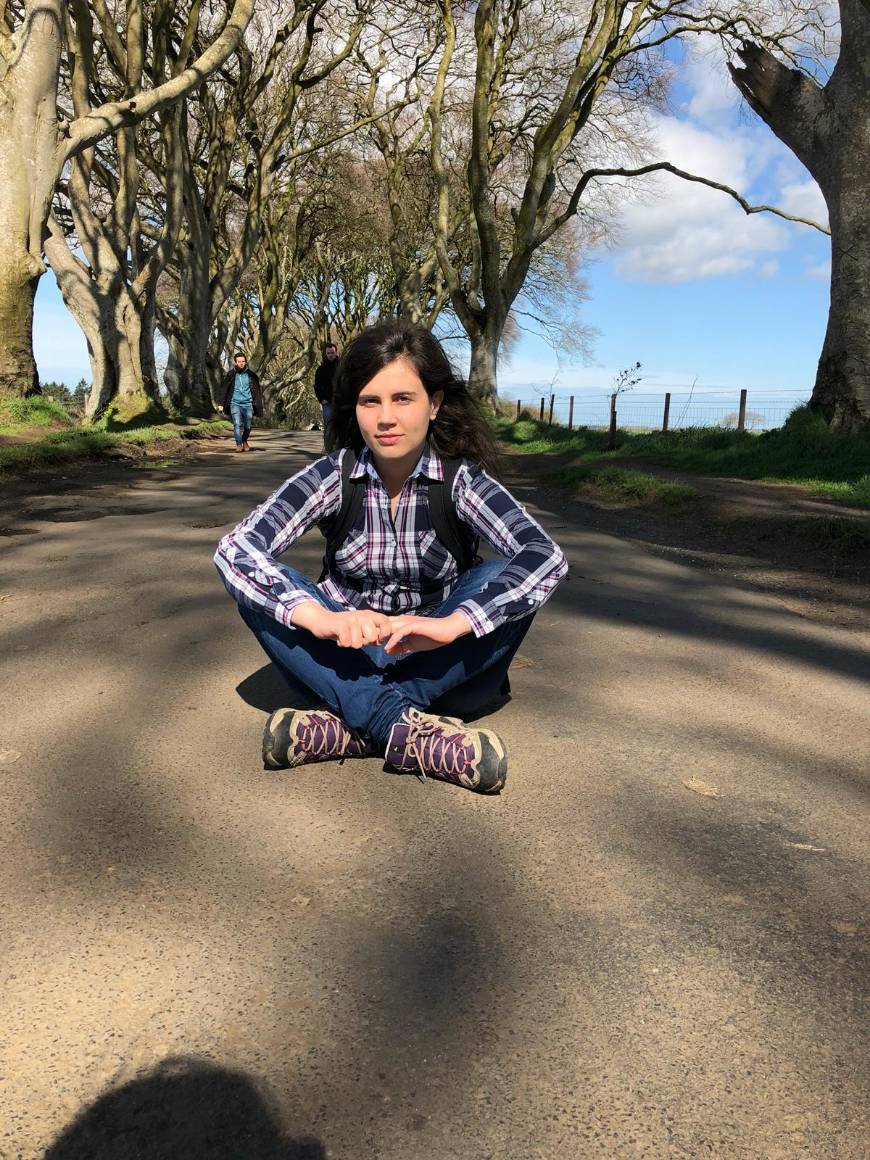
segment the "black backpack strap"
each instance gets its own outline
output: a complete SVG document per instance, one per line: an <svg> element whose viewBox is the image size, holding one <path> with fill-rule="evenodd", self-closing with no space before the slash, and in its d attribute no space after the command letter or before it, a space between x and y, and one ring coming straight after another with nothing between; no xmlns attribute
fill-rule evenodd
<svg viewBox="0 0 870 1160"><path fill-rule="evenodd" d="M320 526L326 540L322 571L318 583L322 582L335 568L335 556L348 534L355 524L363 504L365 493L365 479L357 482L350 478L357 461L354 451L349 448L344 451L341 466L341 502L338 512L327 522Z"/></svg>
<svg viewBox="0 0 870 1160"><path fill-rule="evenodd" d="M431 480L428 484L429 509L432 526L438 540L456 560L460 573L468 571L477 560L478 539L459 519L453 496L454 485L461 461L457 459L442 458L443 481ZM319 583L335 570L335 556L357 520L365 497L365 478L355 482L350 477L357 461L353 449L347 449L342 459L341 470L341 505L335 516L320 526L327 541Z"/></svg>
<svg viewBox="0 0 870 1160"><path fill-rule="evenodd" d="M443 481L430 481L428 487L430 518L438 540L456 560L461 573L468 571L475 564L478 540L460 520L453 497L453 489L461 461L454 458L442 458Z"/></svg>

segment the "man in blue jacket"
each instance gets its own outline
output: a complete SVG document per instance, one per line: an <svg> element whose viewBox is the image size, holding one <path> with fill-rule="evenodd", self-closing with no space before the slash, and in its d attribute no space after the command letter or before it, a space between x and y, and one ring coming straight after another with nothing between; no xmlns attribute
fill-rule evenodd
<svg viewBox="0 0 870 1160"><path fill-rule="evenodd" d="M262 392L257 374L248 367L246 356L241 352L237 352L234 357L234 369L229 372L222 383L220 400L216 405L219 412L230 414L233 422L236 452L250 451L248 440L254 415L263 416Z"/></svg>

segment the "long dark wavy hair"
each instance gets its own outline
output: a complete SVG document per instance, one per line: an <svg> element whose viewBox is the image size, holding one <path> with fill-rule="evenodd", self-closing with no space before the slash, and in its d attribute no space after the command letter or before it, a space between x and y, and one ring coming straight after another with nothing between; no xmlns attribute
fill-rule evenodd
<svg viewBox="0 0 870 1160"><path fill-rule="evenodd" d="M414 368L430 397L438 391L443 392L443 399L435 419L430 424L427 441L439 456L469 459L491 474L497 474L498 462L494 434L480 407L470 394L466 383L454 370L438 339L426 327L400 320L380 321L365 329L347 346L338 363L333 386L333 412L326 431L327 450L348 447L358 452L365 445L356 418L356 404L360 392L378 372L399 358L407 359Z"/></svg>

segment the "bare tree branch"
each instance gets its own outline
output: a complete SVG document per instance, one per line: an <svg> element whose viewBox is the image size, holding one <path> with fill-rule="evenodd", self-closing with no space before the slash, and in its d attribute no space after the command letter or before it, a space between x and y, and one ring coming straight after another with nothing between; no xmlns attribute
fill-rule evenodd
<svg viewBox="0 0 870 1160"><path fill-rule="evenodd" d="M738 203L747 215L767 212L787 220L811 227L830 237L830 228L810 219L795 215L768 204L753 205L731 187L700 175L689 173L668 162L661 161L634 168L617 167L590 169L583 174L577 184L566 209L551 221L547 227L537 235L540 242L546 241L576 213L583 194L591 181L605 177L636 177L655 172L668 172L684 180L701 184L728 194Z"/></svg>
<svg viewBox="0 0 870 1160"><path fill-rule="evenodd" d="M107 135L136 121L183 97L198 85L237 49L253 12L254 0L236 0L229 20L218 38L183 72L153 89L144 91L122 101L112 101L93 110L84 117L79 117L69 126L69 138L62 152L63 159L69 159Z"/></svg>

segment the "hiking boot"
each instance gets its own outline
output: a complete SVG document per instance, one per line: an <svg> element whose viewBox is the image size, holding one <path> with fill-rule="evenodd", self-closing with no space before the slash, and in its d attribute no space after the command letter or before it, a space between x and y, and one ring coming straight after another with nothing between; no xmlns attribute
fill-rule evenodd
<svg viewBox="0 0 870 1160"><path fill-rule="evenodd" d="M376 748L352 730L338 717L327 710L304 710L285 708L272 713L265 724L262 750L264 767L270 769L293 768L310 763L356 757L374 756Z"/></svg>
<svg viewBox="0 0 870 1160"><path fill-rule="evenodd" d="M447 781L481 793L498 793L505 785L507 769L507 753L503 742L493 731L470 729L459 719L436 716L409 707L391 730L386 749L386 764L399 771L416 773L424 779L428 776Z"/></svg>

